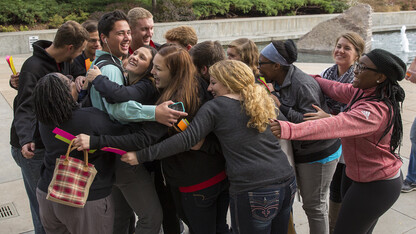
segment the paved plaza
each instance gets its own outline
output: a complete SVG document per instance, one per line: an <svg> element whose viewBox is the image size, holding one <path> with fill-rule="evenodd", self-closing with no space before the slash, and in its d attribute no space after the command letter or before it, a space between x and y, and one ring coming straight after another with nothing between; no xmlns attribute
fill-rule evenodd
<svg viewBox="0 0 416 234"><path fill-rule="evenodd" d="M10 134L10 125L13 119L12 104L14 98L17 92L9 87L8 83L11 72L6 61L3 57L0 61L0 149L0 160L2 164L0 171L0 207L9 204L15 207L17 212L17 216L4 219L0 218L0 234L34 233L28 201L24 187L20 169L16 164L11 156L9 140ZM381 217L374 231L375 234L416 234L416 192L405 194L402 193L395 205L385 214ZM406 81L400 82L406 93L406 99L404 103L402 116L404 129L403 144L401 148L400 153L404 161L402 172L406 175L410 149L409 133L411 125L416 115L416 85ZM307 220L300 202L296 201L294 207L294 220L298 234L305 234L309 232ZM332 64L301 63L296 65L309 74L318 74L324 69ZM13 58L17 71L19 71L23 63L31 54L24 54L22 55L14 55Z"/></svg>

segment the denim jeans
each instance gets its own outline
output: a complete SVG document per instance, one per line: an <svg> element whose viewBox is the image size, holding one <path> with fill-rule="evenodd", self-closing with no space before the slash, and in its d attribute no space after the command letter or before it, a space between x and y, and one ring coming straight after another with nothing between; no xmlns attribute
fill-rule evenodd
<svg viewBox="0 0 416 234"><path fill-rule="evenodd" d="M181 193L181 201L183 210L187 220L190 231L190 233L197 234L226 234L231 232L226 222L228 206L229 206L229 194L228 190L229 184L228 179L226 179L212 186L198 191L186 193Z"/></svg>
<svg viewBox="0 0 416 234"><path fill-rule="evenodd" d="M300 163L296 164L297 180L303 204L303 208L307 216L309 225L310 234L329 234L328 204L327 199L329 192L329 187L338 162L338 160L334 160L323 164L318 162L312 163Z"/></svg>
<svg viewBox="0 0 416 234"><path fill-rule="evenodd" d="M288 225L291 211L297 186L296 185L295 176L282 184L276 184L246 192L230 195L230 208L233 233L238 234L252 234L287 233Z"/></svg>
<svg viewBox="0 0 416 234"><path fill-rule="evenodd" d="M24 158L21 152L21 148L17 148L12 146L11 149L11 153L14 159L17 164L21 169L23 179L25 188L28 196L34 229L36 234L44 234L45 232L40 219L39 211L39 207L36 195L36 190L37 186L40 176L41 166L43 165L44 153L44 149L35 149L35 154L33 158L29 159Z"/></svg>
<svg viewBox="0 0 416 234"><path fill-rule="evenodd" d="M411 147L411 151L409 159L410 159L408 169L408 173L406 177L406 180L412 182L412 183L416 183L416 117L412 125L410 132Z"/></svg>

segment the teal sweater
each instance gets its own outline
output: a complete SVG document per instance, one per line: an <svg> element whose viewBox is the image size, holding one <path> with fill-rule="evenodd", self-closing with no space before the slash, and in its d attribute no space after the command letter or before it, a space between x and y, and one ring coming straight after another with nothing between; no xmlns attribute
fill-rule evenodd
<svg viewBox="0 0 416 234"><path fill-rule="evenodd" d="M91 88L91 92L90 94L92 105L97 108L109 114L111 118L116 120L122 123L130 122L151 121L155 121L155 105L143 105L135 101L131 101L111 104L106 101L95 88L94 85ZM110 64L105 66L100 69L102 74L103 75L108 77L110 81L112 81L120 85L125 85L125 81L124 76L121 72L119 68L114 65ZM95 64L95 62L101 55L108 54L108 52L97 50L96 53L96 60L92 63ZM120 59L114 58L116 62L122 65L122 61Z"/></svg>

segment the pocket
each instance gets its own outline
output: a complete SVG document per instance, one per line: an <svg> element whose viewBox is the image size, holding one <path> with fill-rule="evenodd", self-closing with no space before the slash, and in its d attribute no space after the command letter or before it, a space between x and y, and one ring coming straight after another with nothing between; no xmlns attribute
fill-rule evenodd
<svg viewBox="0 0 416 234"><path fill-rule="evenodd" d="M41 148L43 149L35 149L34 154L34 156L30 159L33 161L38 160L36 161L41 161L43 165L43 162L45 154L45 149Z"/></svg>
<svg viewBox="0 0 416 234"><path fill-rule="evenodd" d="M196 206L204 208L209 207L215 204L218 196L220 194L221 190L221 182L210 187L188 194L192 196Z"/></svg>
<svg viewBox="0 0 416 234"><path fill-rule="evenodd" d="M251 211L253 218L254 218L261 221L268 221L273 219L277 215L279 206L279 190L274 190L276 191L262 192L248 192L248 194L250 205Z"/></svg>

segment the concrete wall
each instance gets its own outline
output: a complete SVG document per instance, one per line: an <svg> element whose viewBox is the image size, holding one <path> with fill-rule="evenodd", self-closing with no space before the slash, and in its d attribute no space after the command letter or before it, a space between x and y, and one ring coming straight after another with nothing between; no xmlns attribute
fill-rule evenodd
<svg viewBox="0 0 416 234"><path fill-rule="evenodd" d="M154 41L161 43L165 42L163 35L168 29L181 25L189 25L195 28L200 41L209 40L220 40L222 44L228 44L233 40L242 37L247 37L256 42L267 42L272 40L287 39L297 39L309 31L315 26L321 22L337 16L339 14L324 14L322 15L294 16L272 17L243 18L235 19L210 20L164 23L156 23L155 28ZM38 31L17 32L7 33L0 33L0 56L31 53L29 45L29 38L34 36L45 40L53 40L56 30L42 30ZM402 25L406 25L407 29L416 29L416 11L405 11L403 12L373 13L373 32L400 30Z"/></svg>

